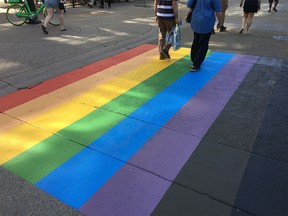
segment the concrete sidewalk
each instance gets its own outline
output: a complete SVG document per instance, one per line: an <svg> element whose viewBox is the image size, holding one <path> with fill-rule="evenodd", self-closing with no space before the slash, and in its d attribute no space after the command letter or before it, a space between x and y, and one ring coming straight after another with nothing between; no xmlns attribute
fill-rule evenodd
<svg viewBox="0 0 288 216"><path fill-rule="evenodd" d="M279 2L278 12L267 13L268 3L262 2L261 10L254 18L250 35L239 35L242 12L236 0L231 0L226 19L227 32L217 32L212 36L210 45L211 55L205 61L203 72L195 75L188 72L189 60L184 57L189 51L192 35L189 25L184 24L182 31L183 50L172 53L172 61L158 62L156 49L157 27L154 21L152 1L136 1L112 4L112 9L91 8L81 5L67 8L65 20L68 31L63 33L56 27L49 26L49 35L44 35L39 25L12 26L5 19L6 4L0 2L0 41L1 47L0 70L0 148L1 152L0 183L0 215L175 215L287 215L288 177L288 133L287 129L288 109L288 22L286 18L288 13L288 2ZM89 153L82 158L89 158L90 154L105 158L105 163L124 163L123 167L79 208L76 203L78 197L72 191L81 185L88 186L78 192L79 198L95 177L87 178L86 171L81 174L79 166L85 162L77 159L73 165L57 169L53 173L64 173L61 180L67 179L58 191L67 191L64 197L46 188L49 175L38 182L31 177L55 163L63 163L53 158L60 154L66 154L86 145L87 140L96 133L89 129L93 118L83 127L78 126L69 132L55 130L62 124L62 117L70 115L75 118L87 109L94 111L95 107L99 109L108 123L109 115L126 117L127 124L121 127L116 124L112 135L107 134L104 143L116 143L116 148L102 148L102 142L84 149ZM121 103L103 107L98 104L100 100L126 88L128 81L109 83L112 78L120 79L129 70L135 71L125 78L145 87L126 95ZM50 142L50 146L55 143L71 143L69 148L53 152L48 145L41 149L33 148L16 157L5 161L6 152L13 154L47 134L55 135L57 141ZM128 160L124 159L129 145L142 139L156 127L160 129ZM161 86L167 91L155 96L146 106L138 108L140 99L151 97L150 93ZM140 78L153 69L159 78L144 84ZM98 89L91 93L85 92L106 83L113 87L109 91ZM34 134L16 130L19 125L29 128L35 126ZM187 11L185 2L180 1L180 14L183 18ZM71 104L68 112L57 107L63 102ZM129 114L127 109L137 105L139 113ZM12 140L21 143L21 148L12 148ZM168 68L160 80L160 67ZM55 174L51 178L55 185L59 185ZM81 93L87 95L80 99L75 97ZM53 120L56 111L61 119ZM122 141L127 148L120 149ZM71 112L72 107L77 107L77 111ZM47 113L55 107L55 113ZM172 109L176 109L174 115L170 114ZM161 120L169 117L168 123ZM104 122L99 126L106 128ZM40 117L47 111L46 117ZM106 169L101 176L106 176Z"/></svg>

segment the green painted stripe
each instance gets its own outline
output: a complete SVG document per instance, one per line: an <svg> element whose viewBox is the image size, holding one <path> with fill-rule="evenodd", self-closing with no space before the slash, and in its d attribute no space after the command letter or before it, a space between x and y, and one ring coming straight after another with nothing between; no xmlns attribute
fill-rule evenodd
<svg viewBox="0 0 288 216"><path fill-rule="evenodd" d="M130 114L162 90L186 73L191 64L189 54L183 58L146 80L126 92L113 100L92 112L76 122L63 129L56 134L44 140L30 149L3 164L4 167L15 174L32 183L35 183L44 177L59 166L64 162L72 157L93 141L97 139L107 131L113 127Z"/></svg>

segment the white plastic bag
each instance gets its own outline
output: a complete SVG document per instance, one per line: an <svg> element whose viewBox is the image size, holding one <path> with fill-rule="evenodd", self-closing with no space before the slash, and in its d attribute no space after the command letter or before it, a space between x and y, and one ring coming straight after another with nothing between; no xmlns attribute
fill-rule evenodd
<svg viewBox="0 0 288 216"><path fill-rule="evenodd" d="M166 41L166 43L169 43L172 47L174 51L176 51L180 49L181 47L181 29L180 27L182 26L176 25L167 36Z"/></svg>

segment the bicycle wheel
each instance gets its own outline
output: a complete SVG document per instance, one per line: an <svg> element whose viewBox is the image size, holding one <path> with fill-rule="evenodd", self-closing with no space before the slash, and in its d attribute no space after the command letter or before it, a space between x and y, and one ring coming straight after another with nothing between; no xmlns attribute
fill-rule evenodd
<svg viewBox="0 0 288 216"><path fill-rule="evenodd" d="M24 24L26 22L27 18L28 17L22 15L27 15L28 13L26 8L20 5L14 4L8 7L6 14L6 19L12 24L16 26L20 26Z"/></svg>
<svg viewBox="0 0 288 216"><path fill-rule="evenodd" d="M60 24L60 22L57 14L54 12L54 16L53 17L49 22L51 25L55 26L59 26ZM43 9L43 14L45 19L47 15L48 15L46 7Z"/></svg>

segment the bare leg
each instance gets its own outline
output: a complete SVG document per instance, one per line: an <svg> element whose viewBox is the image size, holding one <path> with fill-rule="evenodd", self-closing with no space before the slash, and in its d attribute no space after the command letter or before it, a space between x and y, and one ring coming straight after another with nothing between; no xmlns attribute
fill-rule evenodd
<svg viewBox="0 0 288 216"><path fill-rule="evenodd" d="M54 14L54 9L52 8L47 8L47 12L48 14L45 19L43 25L46 29L47 27L47 26L50 20L53 18Z"/></svg>
<svg viewBox="0 0 288 216"><path fill-rule="evenodd" d="M253 20L254 13L248 13L247 24L246 33L248 33L252 23L252 18Z"/></svg>
<svg viewBox="0 0 288 216"><path fill-rule="evenodd" d="M64 28L64 20L63 11L58 8L57 9L58 18L60 22L60 29L63 30Z"/></svg>
<svg viewBox="0 0 288 216"><path fill-rule="evenodd" d="M245 27L247 20L248 14L244 12L243 13L242 23L241 30L239 32L241 35L242 33L245 28Z"/></svg>

